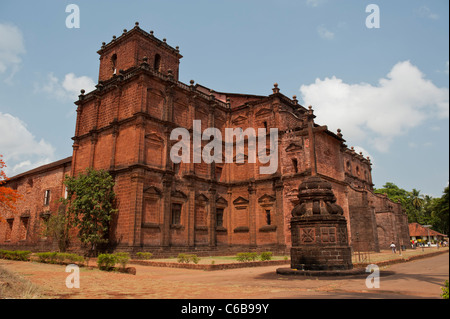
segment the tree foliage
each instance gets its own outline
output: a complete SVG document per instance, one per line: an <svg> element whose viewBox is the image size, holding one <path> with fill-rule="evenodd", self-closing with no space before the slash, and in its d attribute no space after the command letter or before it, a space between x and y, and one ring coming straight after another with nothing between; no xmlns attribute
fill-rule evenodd
<svg viewBox="0 0 450 319"><path fill-rule="evenodd" d="M409 223L416 222L423 225L432 225L432 229L444 234L449 234L449 188L448 186L444 189L442 197L438 198L434 198L428 195L424 195L420 194L420 190L414 189L407 191L388 181L381 189L374 189L375 193L386 194L392 201L401 203L407 214Z"/></svg>
<svg viewBox="0 0 450 319"><path fill-rule="evenodd" d="M104 243L108 242L109 225L113 214L117 211L114 207L115 198L114 187L114 180L107 171L88 168L84 174L80 174L76 177L66 176L64 183L67 189L67 199L61 200L67 207L67 213L71 226L78 228L78 237L82 243L88 245L91 251L95 251L98 245Z"/></svg>
<svg viewBox="0 0 450 319"><path fill-rule="evenodd" d="M57 242L60 252L65 252L69 245L70 239L70 230L69 215L65 213L65 206L61 204L59 211L55 214L51 214L48 219L44 221L44 225L43 234L45 236L51 236Z"/></svg>
<svg viewBox="0 0 450 319"><path fill-rule="evenodd" d="M16 208L15 206L18 200L22 197L17 191L3 185L9 180L6 174L3 169L6 165L2 158L2 155L0 155L0 223L5 219L2 216L2 212L8 211L16 214Z"/></svg>

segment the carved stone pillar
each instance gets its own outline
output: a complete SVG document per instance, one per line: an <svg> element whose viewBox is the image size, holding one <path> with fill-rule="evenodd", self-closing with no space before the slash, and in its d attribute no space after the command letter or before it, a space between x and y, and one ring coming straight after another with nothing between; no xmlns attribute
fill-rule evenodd
<svg viewBox="0 0 450 319"><path fill-rule="evenodd" d="M292 237L291 260L291 268L301 270L349 270L353 268L351 257L351 249L348 243L347 225L347 221L343 214L342 208L336 204L336 199L333 193L331 184L320 177L316 175L308 178L299 186L299 204L292 211L291 227Z"/></svg>

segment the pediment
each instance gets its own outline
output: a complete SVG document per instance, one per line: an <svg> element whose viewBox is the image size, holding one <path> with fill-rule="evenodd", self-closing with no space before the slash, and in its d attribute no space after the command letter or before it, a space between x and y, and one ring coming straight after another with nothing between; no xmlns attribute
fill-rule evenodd
<svg viewBox="0 0 450 319"><path fill-rule="evenodd" d="M303 147L300 145L296 143L292 143L284 150L287 152L302 150Z"/></svg>
<svg viewBox="0 0 450 319"><path fill-rule="evenodd" d="M228 204L228 202L221 196L219 196L216 200L216 204L218 204L227 206Z"/></svg>
<svg viewBox="0 0 450 319"><path fill-rule="evenodd" d="M234 119L232 121L233 124L239 124L247 121L248 119L248 118L240 115L238 116Z"/></svg>
<svg viewBox="0 0 450 319"><path fill-rule="evenodd" d="M158 188L154 186L150 186L144 189L144 194L147 195L153 195L162 196L162 191Z"/></svg>
<svg viewBox="0 0 450 319"><path fill-rule="evenodd" d="M271 203L276 201L276 198L273 196L266 194L265 194L259 198L258 201L260 203Z"/></svg>
<svg viewBox="0 0 450 319"><path fill-rule="evenodd" d="M181 191L180 190L176 190L171 192L171 196L174 197L183 199L187 199L187 195Z"/></svg>
<svg viewBox="0 0 450 319"><path fill-rule="evenodd" d="M202 201L207 202L210 200L203 194L198 194L195 199L198 201Z"/></svg>
<svg viewBox="0 0 450 319"><path fill-rule="evenodd" d="M249 201L246 199L240 196L234 200L233 203L235 205L248 205Z"/></svg>
<svg viewBox="0 0 450 319"><path fill-rule="evenodd" d="M255 115L256 117L272 115L273 113L274 112L270 109L266 108L264 108L260 109L258 112L257 111Z"/></svg>
<svg viewBox="0 0 450 319"><path fill-rule="evenodd" d="M146 134L145 137L147 139L150 141L156 142L158 143L162 143L164 140L157 134L153 132Z"/></svg>

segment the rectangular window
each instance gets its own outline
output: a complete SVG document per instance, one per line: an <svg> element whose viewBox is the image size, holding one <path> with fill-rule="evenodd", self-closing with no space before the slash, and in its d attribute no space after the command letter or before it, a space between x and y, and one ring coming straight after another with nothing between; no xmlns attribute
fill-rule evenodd
<svg viewBox="0 0 450 319"><path fill-rule="evenodd" d="M172 225L180 225L181 221L181 209L182 205L180 204L175 203L173 204L172 205Z"/></svg>
<svg viewBox="0 0 450 319"><path fill-rule="evenodd" d="M266 221L267 225L271 225L271 221L270 210L266 210Z"/></svg>
<svg viewBox="0 0 450 319"><path fill-rule="evenodd" d="M297 159L292 159L292 162L295 174L296 173L298 173L298 163Z"/></svg>
<svg viewBox="0 0 450 319"><path fill-rule="evenodd" d="M215 170L216 180L219 181L220 181L222 174L222 167L216 167Z"/></svg>
<svg viewBox="0 0 450 319"><path fill-rule="evenodd" d="M217 208L216 211L216 226L219 227L223 227L223 213L224 209L220 208Z"/></svg>
<svg viewBox="0 0 450 319"><path fill-rule="evenodd" d="M13 227L14 219L8 219L7 221L5 241L10 241L12 236L12 231Z"/></svg>
<svg viewBox="0 0 450 319"><path fill-rule="evenodd" d="M44 205L49 205L50 201L50 190L46 190L44 196Z"/></svg>
<svg viewBox="0 0 450 319"><path fill-rule="evenodd" d="M28 227L29 218L28 217L24 217L20 219L21 223L20 224L20 240L25 240L27 239Z"/></svg>

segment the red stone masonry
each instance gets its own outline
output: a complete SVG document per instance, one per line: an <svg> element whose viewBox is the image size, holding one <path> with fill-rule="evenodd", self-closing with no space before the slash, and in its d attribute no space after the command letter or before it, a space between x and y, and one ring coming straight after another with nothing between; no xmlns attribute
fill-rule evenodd
<svg viewBox="0 0 450 319"><path fill-rule="evenodd" d="M110 237L113 249L132 251L205 251L216 253L251 250L287 251L291 245L290 214L297 201L297 188L304 179L311 175L311 147L306 128L306 108L299 104L295 96L291 99L282 94L276 84L268 96L217 92L194 82L187 84L178 81L181 55L178 48L174 48L136 25L131 30L127 30L100 48L99 81L94 92L81 92L77 104L77 118L73 143L73 156L61 162L52 163L48 169L41 168L21 174L8 184L24 194L24 203L19 206L19 214L30 214L29 222L20 224L20 216L15 216L11 232L6 224L0 224L0 247L21 245L39 248L43 242L50 245L51 239L41 239L37 228L40 212L56 213L58 206L50 204L48 209L42 206L44 189L51 189L51 194L63 195L62 181L64 173L75 175L90 167L107 170L115 177L119 211L114 220ZM402 243L409 235L406 216L398 203L391 202L373 193L370 160L348 148L341 132L330 132L327 127L314 123L318 175L331 183L338 203L343 208L348 224L348 235L353 249L377 251L391 241ZM202 120L202 130L208 127L218 127L224 136L225 128L277 128L279 134L278 171L270 176L259 174L260 161L249 163L247 150L244 163L182 163L175 166L170 159L170 150L175 141L170 141L170 133L174 128L183 127L192 132L193 119ZM21 233L20 227L27 229L26 236Z"/></svg>

